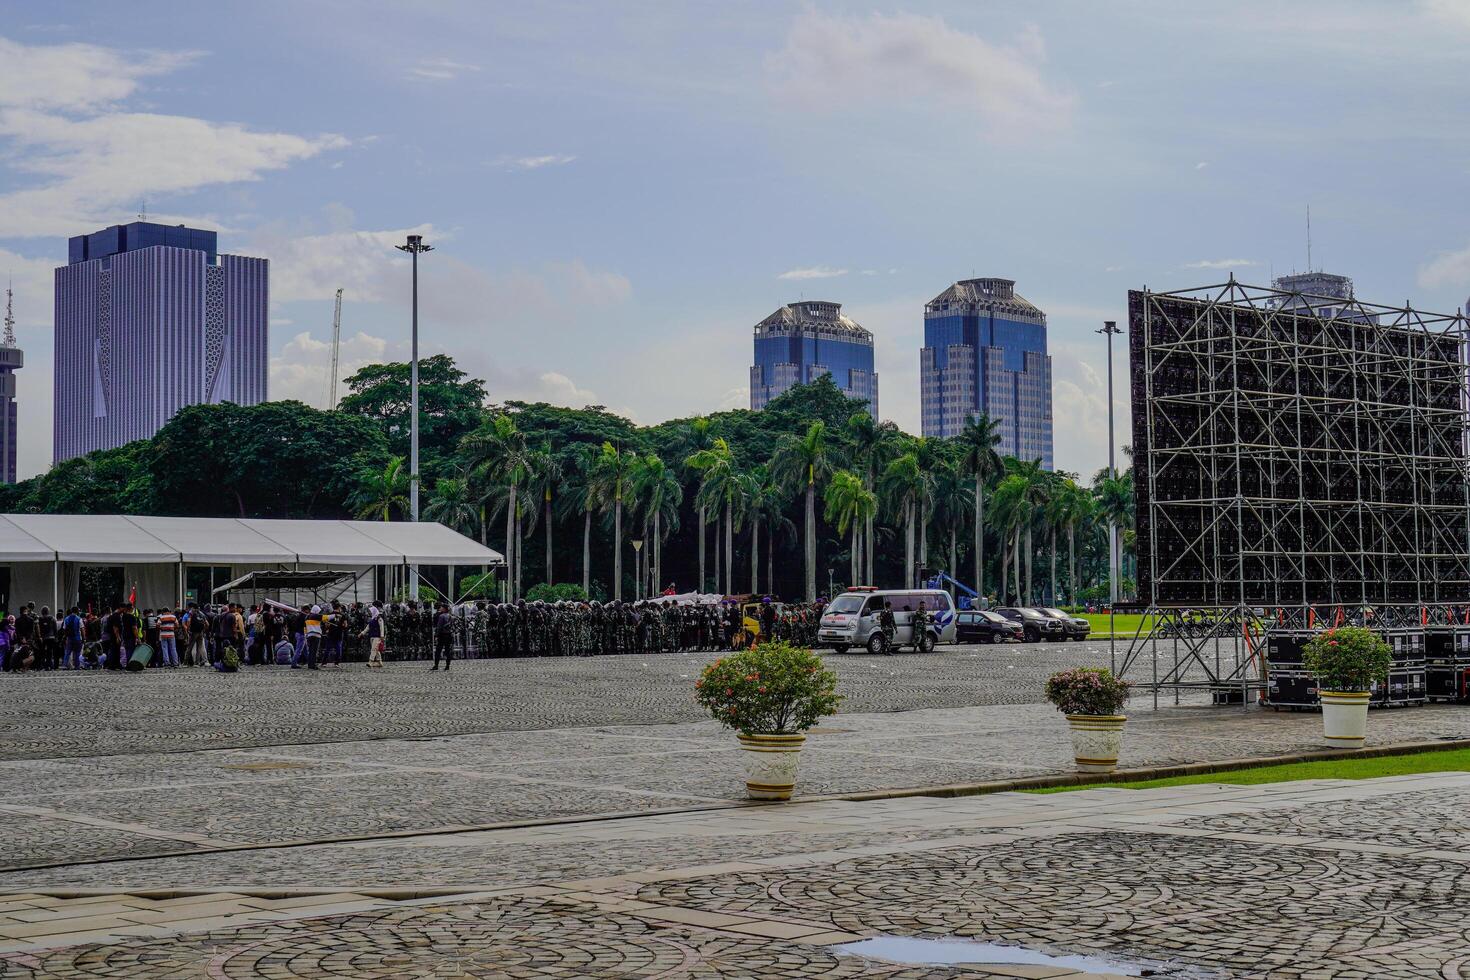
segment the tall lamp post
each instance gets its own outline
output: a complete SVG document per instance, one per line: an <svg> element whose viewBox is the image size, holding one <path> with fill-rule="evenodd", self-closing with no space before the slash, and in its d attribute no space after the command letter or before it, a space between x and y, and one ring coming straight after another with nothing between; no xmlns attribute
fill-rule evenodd
<svg viewBox="0 0 1470 980"><path fill-rule="evenodd" d="M404 245L394 246L401 251L408 252L412 258L412 319L411 342L411 401L410 464L410 516L412 521L417 522L419 518L419 367L418 344L418 257L420 253L430 251L433 247L424 243L421 235L409 234ZM416 602L419 588L418 568L416 564L411 567L410 582L410 595Z"/></svg>
<svg viewBox="0 0 1470 980"><path fill-rule="evenodd" d="M1108 441L1109 475L1110 479L1116 479L1117 475L1115 459L1113 363L1113 336L1122 334L1115 321L1105 321L1104 326L1095 332L1106 336L1107 344ZM1116 523L1110 516L1109 525L1110 568L1110 607L1116 605L1119 599L1120 587L1120 550Z"/></svg>

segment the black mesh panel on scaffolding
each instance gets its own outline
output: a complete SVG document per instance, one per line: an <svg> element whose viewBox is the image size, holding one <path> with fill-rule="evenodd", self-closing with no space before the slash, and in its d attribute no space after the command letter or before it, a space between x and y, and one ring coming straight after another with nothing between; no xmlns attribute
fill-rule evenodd
<svg viewBox="0 0 1470 980"><path fill-rule="evenodd" d="M1292 294L1232 282L1223 285L1174 293L1129 292L1131 385L1139 600L1153 607L1304 607L1318 605L1460 604L1470 602L1470 501L1466 449L1466 320L1346 299L1328 308Z"/></svg>

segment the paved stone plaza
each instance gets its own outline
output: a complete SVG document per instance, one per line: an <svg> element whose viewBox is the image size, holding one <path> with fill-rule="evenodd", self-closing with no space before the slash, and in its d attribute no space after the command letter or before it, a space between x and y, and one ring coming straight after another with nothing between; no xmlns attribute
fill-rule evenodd
<svg viewBox="0 0 1470 980"><path fill-rule="evenodd" d="M688 689L707 655L458 663L450 679L416 664L322 673L157 671L129 677L34 675L0 680L6 704L0 754L0 977L1046 977L1162 970L1162 975L1257 977L1461 977L1470 977L1470 929L1454 925L1470 894L1459 869L1470 866L1470 776L1445 774L1398 780L1059 794L847 800L842 795L1067 772L1071 767L1065 725L1037 696L1045 673L1108 652L1098 645L949 648L928 656L834 658L850 701L809 739L796 804L746 805L732 737L698 715ZM1156 711L1134 703L1122 764L1131 767L1316 750L1319 716L1188 704ZM968 965L885 962L838 948L864 938L887 935L977 939L1094 960L998 964L993 948ZM1381 743L1470 737L1470 707L1374 712L1371 738Z"/></svg>

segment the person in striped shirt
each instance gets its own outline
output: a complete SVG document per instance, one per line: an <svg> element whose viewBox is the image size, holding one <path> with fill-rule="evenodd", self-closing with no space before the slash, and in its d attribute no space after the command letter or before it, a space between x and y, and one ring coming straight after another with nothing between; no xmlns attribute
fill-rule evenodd
<svg viewBox="0 0 1470 980"><path fill-rule="evenodd" d="M159 648L162 655L162 666L176 668L180 665L176 641L176 634L179 623L178 616L167 608L160 610L156 618L159 638Z"/></svg>

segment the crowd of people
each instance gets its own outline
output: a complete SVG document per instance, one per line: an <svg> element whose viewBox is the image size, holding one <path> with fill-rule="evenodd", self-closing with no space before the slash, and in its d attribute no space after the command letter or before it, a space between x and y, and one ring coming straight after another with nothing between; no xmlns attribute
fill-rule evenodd
<svg viewBox="0 0 1470 980"><path fill-rule="evenodd" d="M271 665L314 670L353 661L380 667L385 660L432 660L434 670L462 657L574 656L732 650L751 644L757 636L813 645L825 600L814 603L776 603L767 598L750 609L737 602L684 604L665 599L624 602L539 601L444 603L315 603L297 608L277 603L140 609L126 601L102 612L74 607L63 611L28 603L0 623L0 671L47 670L106 670L195 667L224 670Z"/></svg>

